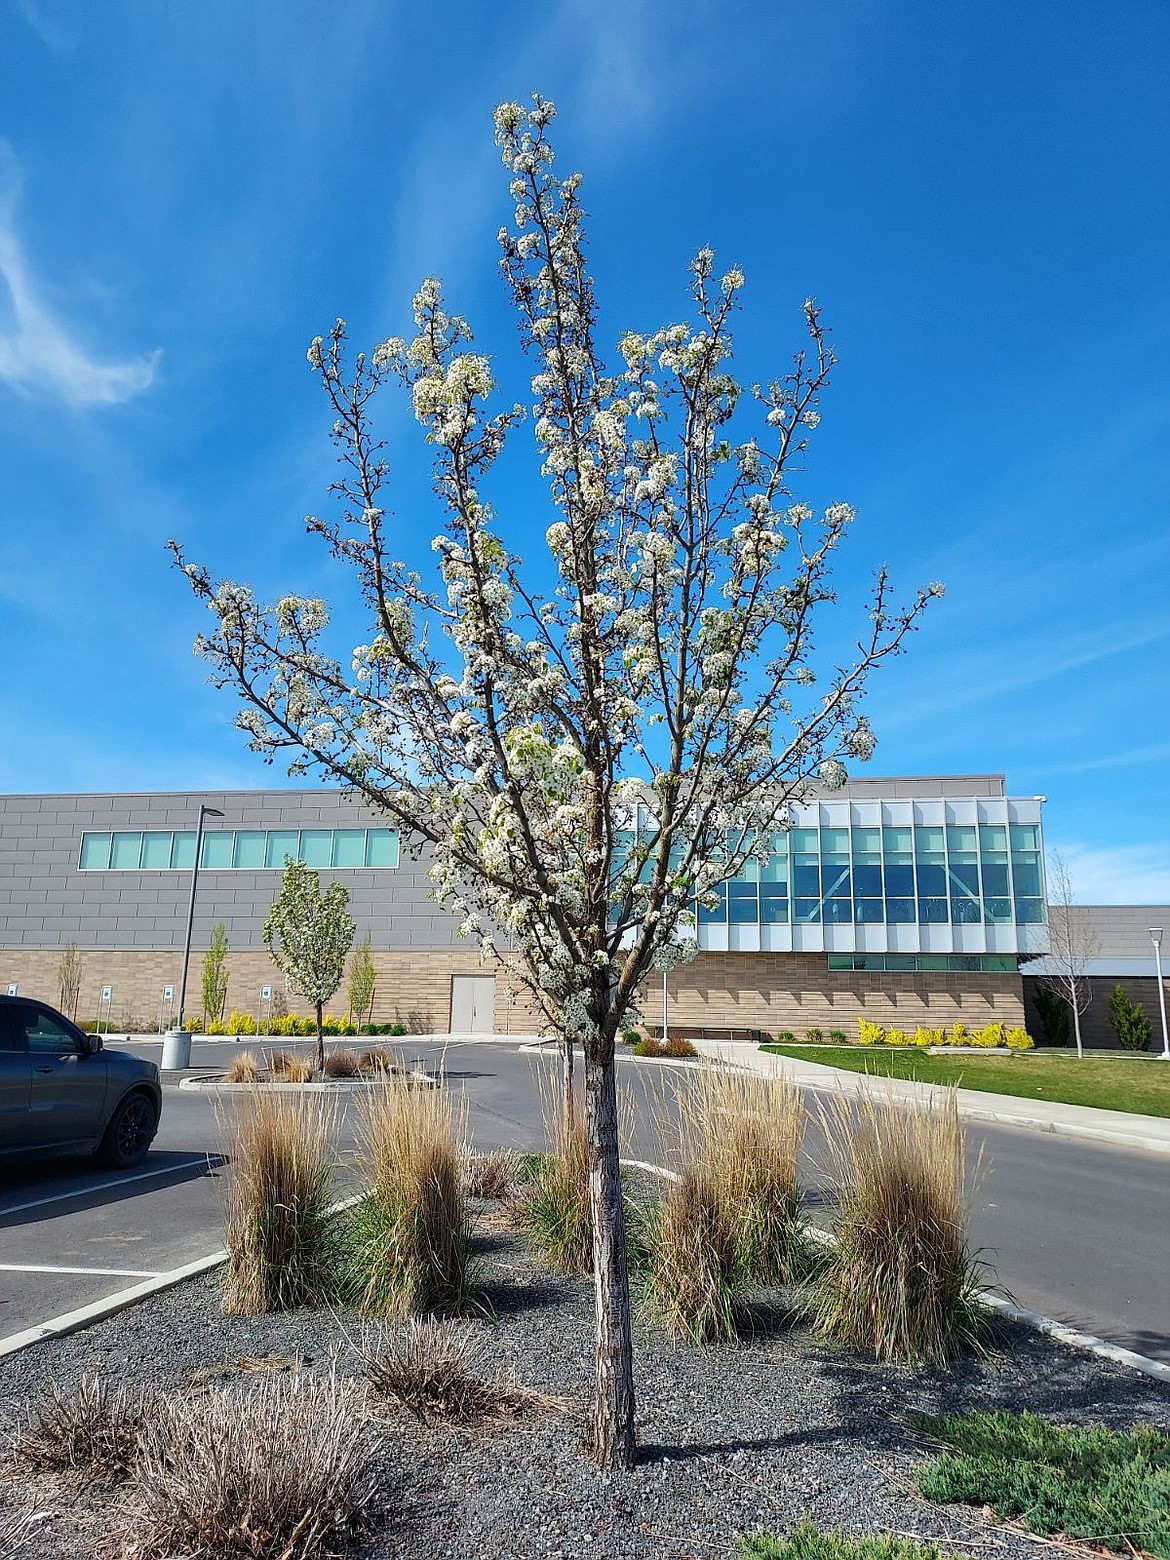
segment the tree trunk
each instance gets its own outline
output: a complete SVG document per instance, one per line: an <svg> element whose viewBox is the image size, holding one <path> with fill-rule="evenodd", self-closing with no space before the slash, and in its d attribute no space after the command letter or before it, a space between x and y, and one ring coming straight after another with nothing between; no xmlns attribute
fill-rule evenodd
<svg viewBox="0 0 1170 1560"><path fill-rule="evenodd" d="M566 1035L563 1039L562 1075L563 1081L563 1110L566 1132L570 1131L575 1117L575 1102L574 1053L572 1040Z"/></svg>
<svg viewBox="0 0 1170 1560"><path fill-rule="evenodd" d="M586 1042L585 1055L586 1122L588 1142L590 1203L593 1227L593 1257L597 1325L595 1396L587 1432L587 1449L604 1469L632 1468L635 1458L634 1397L630 1298L625 1225L620 1174L613 1040Z"/></svg>
<svg viewBox="0 0 1170 1560"><path fill-rule="evenodd" d="M1072 986L1070 1003L1073 1013L1075 1040L1078 1057L1083 1059L1083 1049L1080 1022L1079 993L1073 983Z"/></svg>
<svg viewBox="0 0 1170 1560"><path fill-rule="evenodd" d="M322 1001L317 1001L315 1005L317 1032L317 1057L316 1070L319 1076L324 1074L324 1054L323 1007Z"/></svg>

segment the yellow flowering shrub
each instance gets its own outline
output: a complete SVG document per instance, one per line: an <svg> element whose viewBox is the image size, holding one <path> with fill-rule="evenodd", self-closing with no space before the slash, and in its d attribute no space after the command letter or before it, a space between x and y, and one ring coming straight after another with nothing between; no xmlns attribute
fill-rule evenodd
<svg viewBox="0 0 1170 1560"><path fill-rule="evenodd" d="M1004 1039L1007 1046L1014 1050L1026 1050L1034 1047L1034 1041L1023 1026L1010 1026L1005 1029Z"/></svg>
<svg viewBox="0 0 1170 1560"><path fill-rule="evenodd" d="M859 1036L859 1043L863 1045L878 1045L884 1043L886 1039L886 1032L883 1026L859 1016L858 1020Z"/></svg>

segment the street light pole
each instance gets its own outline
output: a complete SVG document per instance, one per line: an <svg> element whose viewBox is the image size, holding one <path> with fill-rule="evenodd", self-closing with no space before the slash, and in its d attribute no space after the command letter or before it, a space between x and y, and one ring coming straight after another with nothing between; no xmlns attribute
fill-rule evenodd
<svg viewBox="0 0 1170 1560"><path fill-rule="evenodd" d="M1160 950L1162 929L1150 929L1149 934L1154 947L1157 985L1163 1042L1163 1048L1158 1059L1170 1061L1170 1032L1168 1032L1165 992L1163 983Z"/></svg>
<svg viewBox="0 0 1170 1560"><path fill-rule="evenodd" d="M200 803L198 818L185 937L177 1018L173 1027L168 1033L164 1041L161 1065L163 1070L179 1070L189 1065L191 1041L184 1028L186 995L195 903L205 817L224 817L221 810Z"/></svg>

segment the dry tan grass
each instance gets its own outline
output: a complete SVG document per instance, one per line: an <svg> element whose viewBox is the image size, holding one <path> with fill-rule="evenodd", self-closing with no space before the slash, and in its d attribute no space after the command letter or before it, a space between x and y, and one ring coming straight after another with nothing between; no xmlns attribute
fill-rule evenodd
<svg viewBox="0 0 1170 1560"><path fill-rule="evenodd" d="M314 1063L309 1057L286 1051L278 1051L269 1057L269 1071L273 1082L292 1083L305 1083L312 1079L314 1071Z"/></svg>
<svg viewBox="0 0 1170 1560"><path fill-rule="evenodd" d="M360 1067L359 1058L353 1050L348 1048L338 1048L327 1052L324 1064L324 1076L331 1078L353 1078L360 1075Z"/></svg>
<svg viewBox="0 0 1170 1560"><path fill-rule="evenodd" d="M331 1238L329 1210L332 1198L332 1171L337 1121L336 1105L320 1096L262 1090L224 1105L218 1113L227 1155L224 1207L225 1238L229 1256L222 1304L228 1314L252 1314L287 1309L321 1298L328 1286Z"/></svg>
<svg viewBox="0 0 1170 1560"><path fill-rule="evenodd" d="M468 1294L469 1223L461 1170L459 1144L465 1128L466 1103L454 1107L446 1089L411 1089L392 1084L371 1091L360 1107L358 1162L367 1193L352 1215L351 1285L356 1302L371 1314L394 1317L463 1310Z"/></svg>
<svg viewBox="0 0 1170 1560"><path fill-rule="evenodd" d="M392 1051L384 1046L373 1046L362 1051L358 1059L359 1066L362 1072L377 1075L388 1075L400 1070Z"/></svg>
<svg viewBox="0 0 1170 1560"><path fill-rule="evenodd" d="M568 1273L583 1274L592 1271L592 1218L590 1206L586 1126L577 1101L568 1113L559 1074L554 1081L545 1072L537 1076L548 1148L515 1204L534 1246L551 1266Z"/></svg>
<svg viewBox="0 0 1170 1560"><path fill-rule="evenodd" d="M362 1415L353 1390L332 1375L316 1378L299 1375L262 1377L248 1390L214 1389L198 1397L169 1399L143 1438L132 1485L127 1530L120 1553L129 1560L159 1560L179 1554L246 1560L317 1560L344 1552L353 1534L371 1528L378 1506L378 1485L371 1463L380 1439L375 1427Z"/></svg>
<svg viewBox="0 0 1170 1560"><path fill-rule="evenodd" d="M505 1202L512 1198L516 1190L520 1173L520 1156L514 1149L499 1149L483 1153L466 1152L461 1161L467 1195L479 1200Z"/></svg>
<svg viewBox="0 0 1170 1560"><path fill-rule="evenodd" d="M46 1396L28 1406L18 1423L12 1450L20 1460L39 1470L47 1469L90 1477L125 1478L133 1463L141 1435L152 1409L152 1400L140 1392L100 1377L85 1376L68 1392L54 1385Z"/></svg>
<svg viewBox="0 0 1170 1560"><path fill-rule="evenodd" d="M246 1051L239 1054L232 1062L224 1074L224 1081L230 1083L243 1083L256 1084L262 1081L263 1074L257 1058L253 1052Z"/></svg>
<svg viewBox="0 0 1170 1560"><path fill-rule="evenodd" d="M868 1092L835 1100L824 1110L830 1165L839 1190L840 1210L837 1247L815 1288L814 1323L817 1336L846 1348L873 1354L879 1359L942 1364L981 1340L983 1315L975 1299L979 1271L968 1250L964 1142L954 1089L914 1104L889 1103Z"/></svg>
<svg viewBox="0 0 1170 1560"><path fill-rule="evenodd" d="M20 1560L27 1552L28 1542L47 1518L47 1513L26 1509L0 1509L0 1560Z"/></svg>

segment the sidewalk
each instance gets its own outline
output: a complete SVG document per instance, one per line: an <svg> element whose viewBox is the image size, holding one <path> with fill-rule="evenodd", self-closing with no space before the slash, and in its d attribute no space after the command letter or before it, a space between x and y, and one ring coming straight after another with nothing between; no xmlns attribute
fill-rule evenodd
<svg viewBox="0 0 1170 1560"><path fill-rule="evenodd" d="M966 1118L1039 1131L1170 1156L1170 1118L1153 1117L970 1090L958 1089L958 1111ZM864 1086L890 1100L912 1101L936 1092L940 1086L874 1076L761 1051L756 1045L742 1042L695 1041L699 1052L766 1074L788 1076L803 1088L849 1094Z"/></svg>

